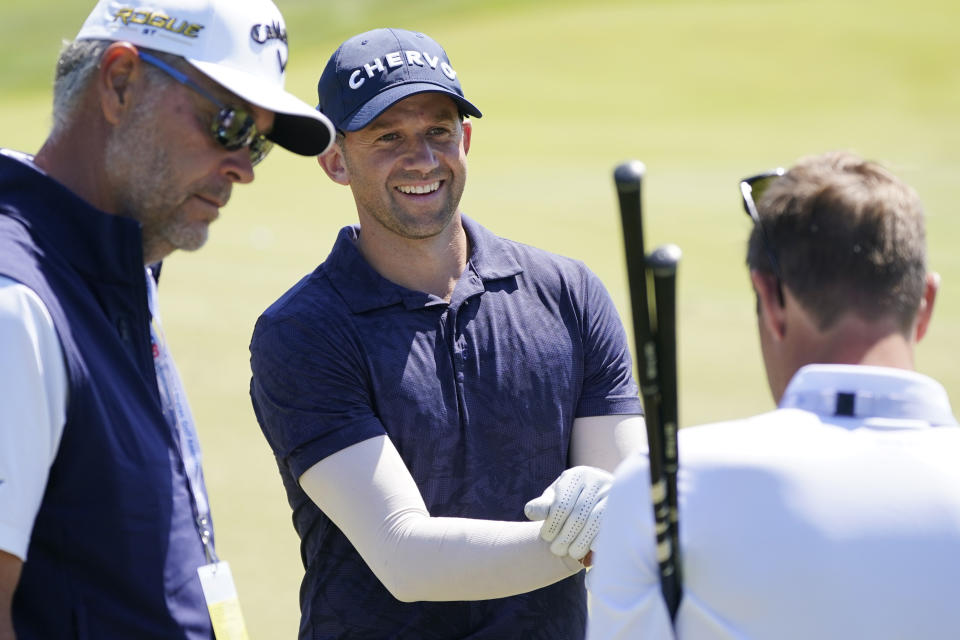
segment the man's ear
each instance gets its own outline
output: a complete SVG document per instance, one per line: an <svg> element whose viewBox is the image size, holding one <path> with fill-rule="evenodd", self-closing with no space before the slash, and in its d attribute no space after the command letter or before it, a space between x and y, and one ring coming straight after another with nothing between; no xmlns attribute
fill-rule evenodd
<svg viewBox="0 0 960 640"><path fill-rule="evenodd" d="M466 154L469 152L472 135L472 124L469 119L465 119L462 123L463 135L463 143L464 153Z"/></svg>
<svg viewBox="0 0 960 640"><path fill-rule="evenodd" d="M750 276L757 298L759 321L763 323L767 330L774 339L781 340L786 336L786 307L781 303L780 290L780 283L774 275L754 270L750 270Z"/></svg>
<svg viewBox="0 0 960 640"><path fill-rule="evenodd" d="M101 110L106 121L112 124L117 124L132 104L132 88L135 82L141 78L143 73L137 49L128 42L114 42L106 48L101 58L97 78L97 89Z"/></svg>
<svg viewBox="0 0 960 640"><path fill-rule="evenodd" d="M319 163L331 180L342 185L350 185L350 180L349 173L341 145L335 142L327 152L317 158Z"/></svg>
<svg viewBox="0 0 960 640"><path fill-rule="evenodd" d="M924 293L920 303L917 315L914 339L918 342L924 337L929 325L941 279L939 273L931 272L926 275Z"/></svg>

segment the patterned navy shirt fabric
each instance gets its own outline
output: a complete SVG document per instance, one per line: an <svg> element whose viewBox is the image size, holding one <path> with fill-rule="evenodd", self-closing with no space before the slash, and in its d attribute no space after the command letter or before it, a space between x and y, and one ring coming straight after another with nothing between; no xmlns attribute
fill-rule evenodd
<svg viewBox="0 0 960 640"><path fill-rule="evenodd" d="M582 572L546 588L513 597L485 601L401 603L388 593L344 536L302 491L295 479L323 458L360 441L386 434L396 446L418 486L431 515L525 522L523 505L543 491L568 465L571 426L575 417L642 413L623 325L603 285L582 263L499 237L464 216L470 247L469 262L448 303L430 294L408 290L382 278L365 261L354 244L360 227L343 228L328 259L278 300L259 319L251 342L251 394L258 421L276 457L291 507L306 571L301 590L301 638L550 638L583 638L587 610Z"/></svg>

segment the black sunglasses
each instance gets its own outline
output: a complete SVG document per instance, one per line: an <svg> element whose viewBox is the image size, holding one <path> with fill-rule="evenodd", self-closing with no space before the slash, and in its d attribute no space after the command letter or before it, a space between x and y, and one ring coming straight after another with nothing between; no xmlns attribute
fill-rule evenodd
<svg viewBox="0 0 960 640"><path fill-rule="evenodd" d="M782 278L778 259L771 242L760 219L756 204L761 198L766 189L778 178L784 175L786 169L778 168L759 174L745 178L740 181L740 188L744 209L753 222L759 229L763 245L772 270L777 282L777 292L781 306L783 305Z"/></svg>
<svg viewBox="0 0 960 640"><path fill-rule="evenodd" d="M179 70L152 55L140 50L139 57L145 62L161 70L182 84L186 85L217 106L219 110L211 124L210 130L216 142L231 152L244 147L248 148L252 166L260 163L273 147L273 143L257 130L253 116L245 109L226 105Z"/></svg>

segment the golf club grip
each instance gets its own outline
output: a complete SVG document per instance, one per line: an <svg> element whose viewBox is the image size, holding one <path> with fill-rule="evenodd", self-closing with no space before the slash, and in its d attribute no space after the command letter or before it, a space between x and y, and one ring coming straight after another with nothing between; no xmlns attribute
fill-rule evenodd
<svg viewBox="0 0 960 640"><path fill-rule="evenodd" d="M676 324L676 272L682 253L677 245L664 245L654 250L648 258L648 265L653 274L654 296L656 311L656 347L658 356L660 388L660 423L662 431L664 476L666 483L666 498L669 515L669 536L673 553L676 595L673 600L678 606L682 592L682 574L681 549L679 543L678 495L677 490L678 455L677 437L678 423L677 343ZM671 610L671 616L675 615L675 610Z"/></svg>
<svg viewBox="0 0 960 640"><path fill-rule="evenodd" d="M655 339L651 320L647 272L646 255L644 245L642 217L642 182L645 170L644 165L636 160L620 164L615 170L614 176L619 202L624 242L637 368L644 409L650 451L651 479L654 485L663 473L662 447L659 424L659 381Z"/></svg>
<svg viewBox="0 0 960 640"><path fill-rule="evenodd" d="M637 349L638 365L642 364L647 350L642 347L646 339L652 340L646 272L646 255L644 245L642 218L642 182L645 170L644 165L636 160L620 164L615 170L614 177L619 203L623 234L635 343ZM644 383L656 377L656 364L654 359L651 367L638 366L642 387L647 387Z"/></svg>
<svg viewBox="0 0 960 640"><path fill-rule="evenodd" d="M656 350L656 339L651 322L647 282L647 264L643 237L642 214L642 181L646 167L637 160L617 165L614 176L619 202L624 241L636 356L648 439L651 483L651 497L656 529L656 549L663 593L671 613L677 609L676 567L670 535L666 480L663 465L663 441L662 437L658 362Z"/></svg>

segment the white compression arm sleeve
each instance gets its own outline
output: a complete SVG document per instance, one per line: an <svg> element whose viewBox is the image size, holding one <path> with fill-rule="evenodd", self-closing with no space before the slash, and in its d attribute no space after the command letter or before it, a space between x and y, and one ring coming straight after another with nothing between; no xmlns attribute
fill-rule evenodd
<svg viewBox="0 0 960 640"><path fill-rule="evenodd" d="M418 488L393 444L386 436L378 436L348 447L320 461L305 472L299 479L302 488L318 506L343 532L391 594L401 601L447 601L491 599L523 593L546 586L576 573L583 567L570 557L560 558L550 553L548 546L539 536L540 522L513 522L430 516Z"/></svg>
<svg viewBox="0 0 960 640"><path fill-rule="evenodd" d="M586 465L600 468L612 473L622 460L636 451L644 451L648 449L644 418L638 415L607 415L577 418L573 422L571 437L570 466Z"/></svg>

